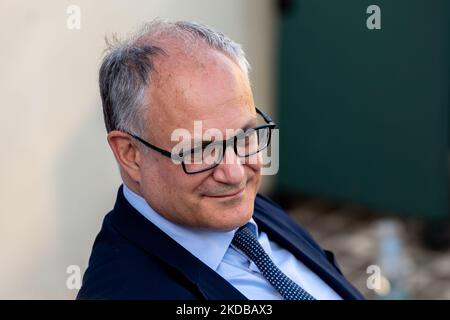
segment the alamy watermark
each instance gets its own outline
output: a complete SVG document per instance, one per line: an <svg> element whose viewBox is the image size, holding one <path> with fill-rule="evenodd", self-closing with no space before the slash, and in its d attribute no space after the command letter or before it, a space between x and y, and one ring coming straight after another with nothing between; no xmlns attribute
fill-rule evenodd
<svg viewBox="0 0 450 320"><path fill-rule="evenodd" d="M72 30L80 30L81 28L81 8L77 5L72 5L74 4L70 5L66 8L66 14L68 15L66 21L66 25L67 29Z"/></svg>
<svg viewBox="0 0 450 320"><path fill-rule="evenodd" d="M67 289L72 290L79 290L81 287L82 282L81 269L78 265L68 265L66 269L66 274L70 275L66 278L66 285Z"/></svg>
<svg viewBox="0 0 450 320"><path fill-rule="evenodd" d="M261 165L261 175L274 175L278 172L279 166L279 130L266 127L262 128L238 129L225 128L225 134L220 130L216 128L209 128L203 132L203 125L202 121L194 121L194 128L193 133L184 128L178 128L172 131L171 137L171 141L178 143L171 149L172 157L172 162L177 165L183 162L188 165L213 165L218 161L225 164L232 164L238 161L251 165ZM226 157L225 153L228 148L233 148L237 156L233 157Z"/></svg>

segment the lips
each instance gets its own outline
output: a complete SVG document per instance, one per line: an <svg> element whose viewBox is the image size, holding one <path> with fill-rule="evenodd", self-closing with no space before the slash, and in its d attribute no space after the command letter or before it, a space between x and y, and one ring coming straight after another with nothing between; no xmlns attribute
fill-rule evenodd
<svg viewBox="0 0 450 320"><path fill-rule="evenodd" d="M242 188L236 191L229 193L221 195L207 195L208 197L215 198L224 198L233 197L238 195L242 193L245 189L245 187Z"/></svg>

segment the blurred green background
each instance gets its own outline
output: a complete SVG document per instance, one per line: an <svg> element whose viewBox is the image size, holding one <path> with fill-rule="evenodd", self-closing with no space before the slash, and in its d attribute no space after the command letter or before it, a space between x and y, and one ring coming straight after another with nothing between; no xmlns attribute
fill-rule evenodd
<svg viewBox="0 0 450 320"><path fill-rule="evenodd" d="M401 215L414 216L432 220L448 218L448 163L449 51L449 2L444 0L382 0L378 1L354 0L339 1L327 0L281 0L278 100L278 112L280 124L280 169L278 177L278 192L291 194L302 193L318 195L337 200L349 200L383 210L391 210ZM372 15L365 10L374 3L380 7L381 29L367 29L366 20Z"/></svg>

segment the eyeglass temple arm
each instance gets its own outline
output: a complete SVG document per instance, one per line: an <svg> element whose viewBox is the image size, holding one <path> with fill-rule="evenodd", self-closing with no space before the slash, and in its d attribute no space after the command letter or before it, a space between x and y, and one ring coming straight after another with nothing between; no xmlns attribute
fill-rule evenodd
<svg viewBox="0 0 450 320"><path fill-rule="evenodd" d="M166 156L171 157L172 157L172 153L169 152L165 150L159 148L155 146L150 144L144 140L140 138L140 137L130 133L127 134L129 134L134 138L141 142L142 143L146 146Z"/></svg>
<svg viewBox="0 0 450 320"><path fill-rule="evenodd" d="M274 124L274 122L270 116L265 113L257 107L255 107L256 110L258 114L260 114L268 124Z"/></svg>

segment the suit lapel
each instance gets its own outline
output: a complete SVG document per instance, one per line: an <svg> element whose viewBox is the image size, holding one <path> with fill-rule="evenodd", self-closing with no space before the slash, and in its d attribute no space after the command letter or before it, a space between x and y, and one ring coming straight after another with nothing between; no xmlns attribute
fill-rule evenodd
<svg viewBox="0 0 450 320"><path fill-rule="evenodd" d="M324 256L319 253L317 248L313 247L308 240L304 238L299 234L298 230L294 230L292 222L276 218L277 214L286 215L282 212L268 212L261 207L255 206L254 218L262 230L268 234L270 240L274 241L292 253L309 268L314 272L332 288L344 299L359 299L363 298L360 294L329 262Z"/></svg>
<svg viewBox="0 0 450 320"><path fill-rule="evenodd" d="M191 282L195 284L205 299L218 300L242 300L247 298L218 274L180 245L152 223L145 218L130 205L123 195L122 187L120 187L111 219L114 226L123 236L148 253L158 258L171 267L179 271L186 278Z"/></svg>
<svg viewBox="0 0 450 320"><path fill-rule="evenodd" d="M244 300L248 299L227 281L171 238L133 208L124 197L122 187L120 187L114 209L111 217L113 225L119 233L131 242L176 270L197 287L205 299L216 300ZM277 218L277 214L285 214L281 212L269 212L256 202L254 218L262 230L266 232L270 239L278 243L291 252L301 261L317 274L344 299L359 299L363 298L327 260L323 255L319 254L315 248L293 228L292 222Z"/></svg>

